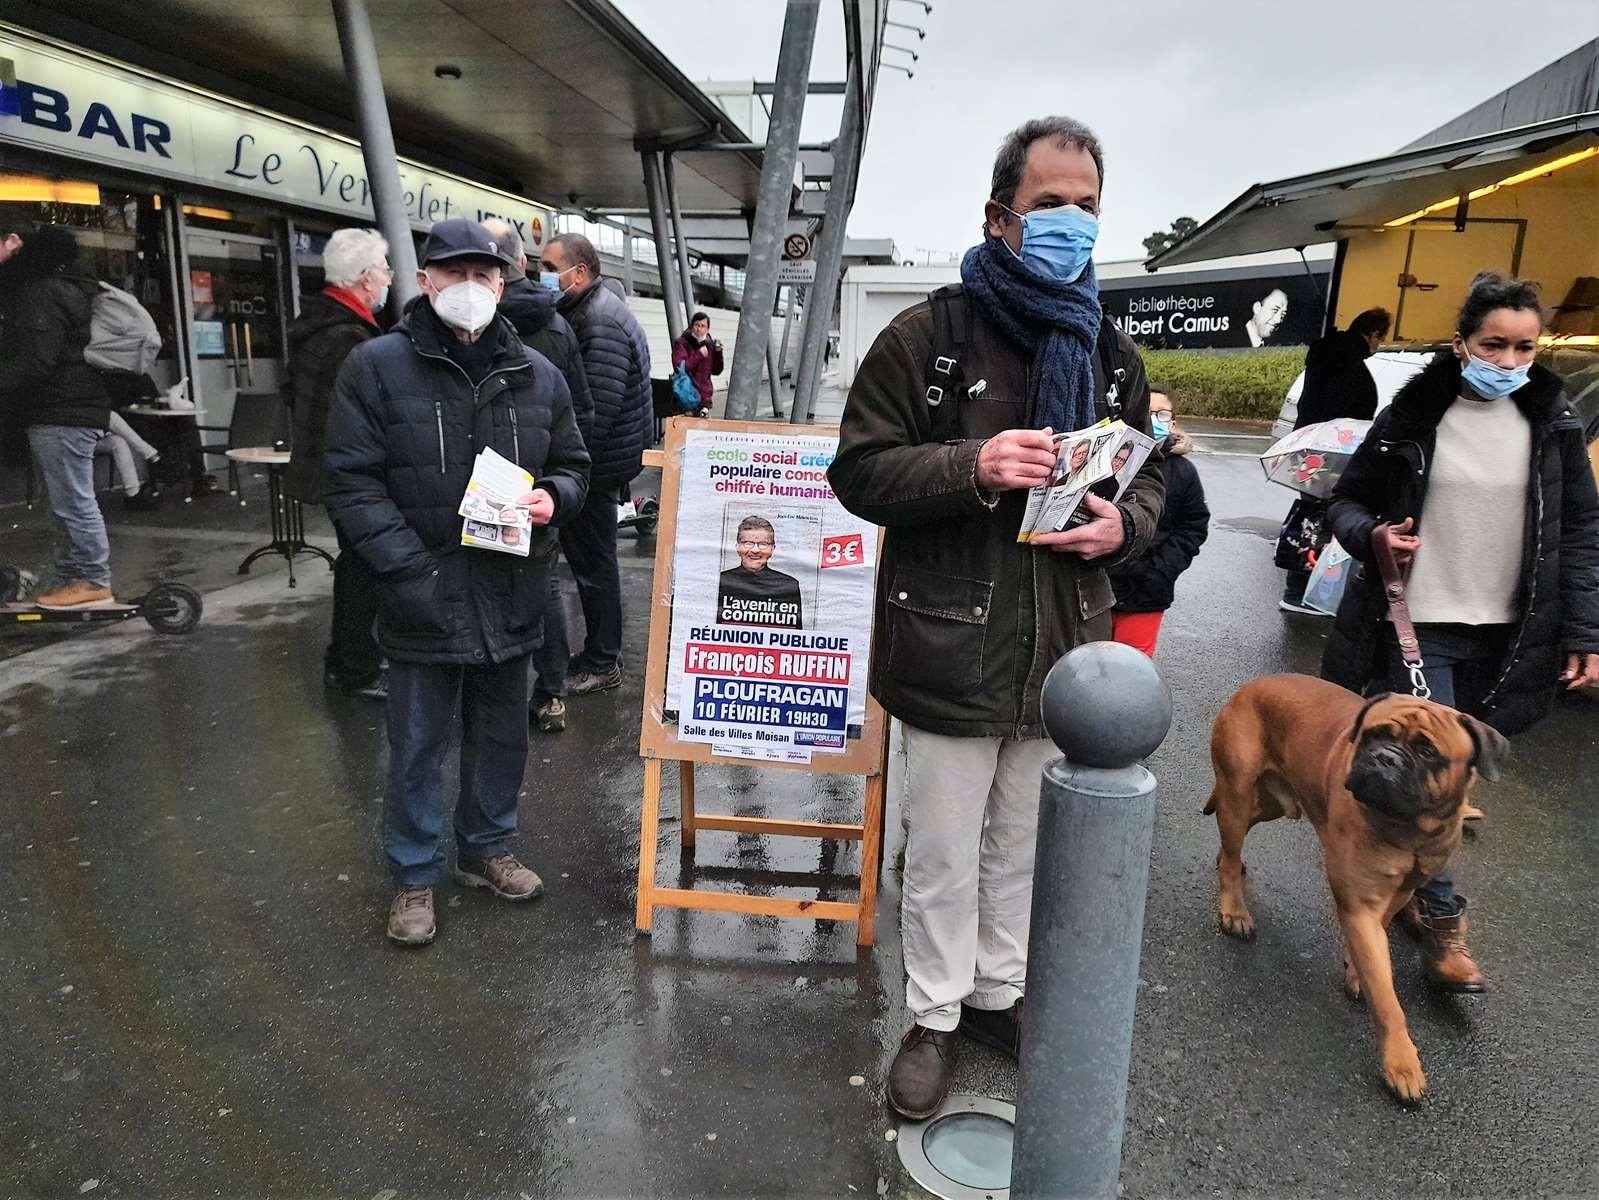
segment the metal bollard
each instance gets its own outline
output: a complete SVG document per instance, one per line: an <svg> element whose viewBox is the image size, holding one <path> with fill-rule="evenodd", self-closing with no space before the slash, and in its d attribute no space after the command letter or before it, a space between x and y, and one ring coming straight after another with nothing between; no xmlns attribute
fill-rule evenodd
<svg viewBox="0 0 1599 1200"><path fill-rule="evenodd" d="M1065 757L1047 764L1042 779L1010 1197L1014 1200L1058 1200L1066 1197L1114 1200L1118 1192L1124 1116L1157 781L1138 761L1156 750L1171 726L1172 704L1169 689L1148 657L1126 645L1102 642L1078 647L1059 660L1045 680L1042 700L1045 725Z"/></svg>

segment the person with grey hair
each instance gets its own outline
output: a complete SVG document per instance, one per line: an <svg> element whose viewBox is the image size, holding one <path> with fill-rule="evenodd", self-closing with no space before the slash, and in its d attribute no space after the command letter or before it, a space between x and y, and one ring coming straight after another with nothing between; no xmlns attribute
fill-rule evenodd
<svg viewBox="0 0 1599 1200"><path fill-rule="evenodd" d="M653 421L648 340L624 299L605 285L600 258L593 244L580 234L564 233L550 238L540 259L540 283L559 294L557 308L576 331L594 411L587 442L592 460L589 493L582 512L561 529L560 542L576 581L587 630L584 647L569 663L567 694L574 696L620 687L623 614L616 544L618 509L629 483L639 472Z"/></svg>
<svg viewBox="0 0 1599 1200"><path fill-rule="evenodd" d="M301 313L289 327L290 377L288 393L292 398L292 457L284 478L284 493L305 503L322 503L326 428L337 375L351 351L380 334L376 315L385 305L393 274L387 261L388 243L371 229L345 228L332 233L323 251L325 285L319 292L301 297ZM381 654L373 633L379 597L371 572L339 533L340 552L334 568L334 601L331 638L324 657L324 686L347 695L376 700L387 698Z"/></svg>
<svg viewBox="0 0 1599 1200"><path fill-rule="evenodd" d="M908 767L904 791L907 837L902 896L903 953L912 1021L888 1076L888 1103L909 1119L935 1112L948 1093L959 1033L1016 1057L1021 1041L1040 771L1058 753L1043 727L1039 696L1046 671L1072 646L1111 638L1114 595L1105 569L1141 555L1155 533L1164 495L1159 454L1152 454L1119 502L1086 495L1087 523L1018 543L1028 490L1051 481L1058 463L1053 434L1080 431L1111 415L1148 434L1150 389L1136 347L1104 317L1092 261L1104 167L1099 141L1078 121L1056 116L1026 123L1006 137L995 160L980 242L962 260L961 280L892 320L863 360L848 396L830 480L844 507L887 530L880 566L870 685L874 695L902 724Z"/></svg>

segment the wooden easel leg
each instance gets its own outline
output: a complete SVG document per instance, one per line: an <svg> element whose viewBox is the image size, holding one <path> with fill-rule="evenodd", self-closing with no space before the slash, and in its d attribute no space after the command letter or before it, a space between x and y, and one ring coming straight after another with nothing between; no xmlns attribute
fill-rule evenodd
<svg viewBox="0 0 1599 1200"><path fill-rule="evenodd" d="M652 931L659 819L659 808L662 774L662 763L658 758L649 758L645 762L636 918L636 929L647 934Z"/></svg>
<svg viewBox="0 0 1599 1200"><path fill-rule="evenodd" d="M885 818L887 778L887 738L884 738L884 752L878 773L866 779L859 898L859 914L857 922L857 945L872 946L875 935L875 918Z"/></svg>
<svg viewBox="0 0 1599 1200"><path fill-rule="evenodd" d="M680 795L681 845L686 850L692 850L695 844L696 825L695 816L695 787L694 762L684 759L680 764Z"/></svg>

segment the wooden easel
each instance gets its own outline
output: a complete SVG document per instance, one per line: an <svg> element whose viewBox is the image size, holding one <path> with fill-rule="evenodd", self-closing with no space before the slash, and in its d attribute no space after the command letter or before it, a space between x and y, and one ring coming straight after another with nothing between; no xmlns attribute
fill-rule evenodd
<svg viewBox="0 0 1599 1200"><path fill-rule="evenodd" d="M650 934L657 907L731 912L791 918L856 921L858 945L872 945L881 854L887 772L887 713L870 697L861 736L841 755L818 755L813 764L740 762L764 769L865 776L866 783L862 824L825 823L698 813L695 807L695 763L741 761L714 757L710 744L678 741L675 727L663 723L672 613L673 565L680 483L681 453L687 431L709 429L791 436L797 431L789 423L727 422L679 417L668 420L662 461L662 481L640 752L645 761L636 921L639 931ZM679 762L682 845L692 849L699 830L824 839L856 840L862 842L859 902L808 900L656 886L658 831L663 762ZM835 432L824 428L805 428L804 434Z"/></svg>

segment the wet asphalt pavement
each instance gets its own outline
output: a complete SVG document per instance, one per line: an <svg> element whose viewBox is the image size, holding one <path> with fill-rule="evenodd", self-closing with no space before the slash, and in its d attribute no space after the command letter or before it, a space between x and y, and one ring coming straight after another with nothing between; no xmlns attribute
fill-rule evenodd
<svg viewBox="0 0 1599 1200"><path fill-rule="evenodd" d="M628 611L625 688L571 702L572 728L532 744L520 847L549 890L529 907L441 888L438 942L421 952L391 948L380 935L388 897L378 849L385 747L378 707L323 694L319 669L330 604L326 571L307 568L292 594L277 571L212 593L198 632L162 640L131 624L45 644L0 664L0 1196L99 1196L616 1197L921 1195L900 1173L880 1090L905 1020L897 930L898 795L892 790L876 950L857 953L852 925L663 911L651 939L635 938L632 921L642 767L636 751L646 629L641 598ZM1523 739L1506 779L1479 794L1489 819L1456 873L1472 902L1473 944L1496 986L1483 998L1433 998L1420 987L1414 948L1394 939L1398 984L1434 1093L1413 1111L1387 1099L1367 1015L1341 994L1337 933L1312 830L1288 821L1256 829L1246 848L1259 939L1239 945L1216 932L1207 740L1211 718L1236 686L1262 672L1315 669L1325 624L1278 614L1270 545L1289 495L1262 483L1250 458L1199 457L1214 516L1212 537L1180 588L1157 657L1176 693L1175 729L1150 764L1161 780L1124 1155L1126 1196L1503 1196L1599 1194L1594 928L1599 908L1585 884L1599 857L1592 791L1599 706L1573 700ZM853 899L857 846L703 833L692 867L677 854L675 787L667 784L660 881ZM829 820L859 819L860 781L724 766L702 772L700 809ZM1011 1099L1015 1073L995 1052L962 1045L959 1086ZM623 533L625 590L646 595L653 543Z"/></svg>

